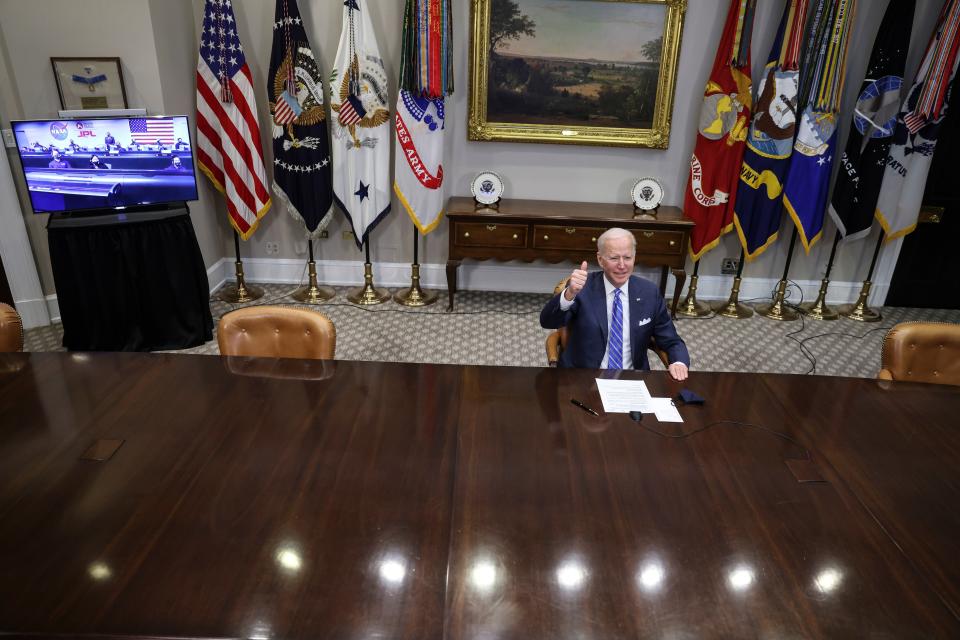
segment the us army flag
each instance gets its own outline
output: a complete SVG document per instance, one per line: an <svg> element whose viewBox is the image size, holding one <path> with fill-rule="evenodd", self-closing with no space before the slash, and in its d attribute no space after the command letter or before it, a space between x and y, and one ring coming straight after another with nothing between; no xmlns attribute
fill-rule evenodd
<svg viewBox="0 0 960 640"><path fill-rule="evenodd" d="M386 73L375 38L368 9L372 5L366 0L347 0L344 4L342 30L334 68L331 78L332 146L334 198L352 225L358 249L362 247L369 233L390 210L390 136Z"/></svg>
<svg viewBox="0 0 960 640"><path fill-rule="evenodd" d="M405 90L400 89L395 119L397 146L395 160L395 175L394 190L401 203L421 233L426 234L435 229L441 221L444 195L443 178L444 97L430 99L417 97Z"/></svg>
<svg viewBox="0 0 960 640"><path fill-rule="evenodd" d="M747 137L736 200L734 221L746 258L750 261L759 255L776 240L781 221L783 181L787 173L796 130L799 74L799 58L809 4L809 0L789 0L785 5L778 31L759 87L756 107Z"/></svg>
<svg viewBox="0 0 960 640"><path fill-rule="evenodd" d="M721 236L732 229L734 201L745 140L749 123L752 98L751 94L750 43L755 5L755 0L731 0L719 47L706 87L700 114L697 139L690 165L690 178L685 197L684 209L687 216L696 222L691 239L690 253L694 261L718 244Z"/></svg>
<svg viewBox="0 0 960 640"><path fill-rule="evenodd" d="M840 159L840 168L828 211L837 228L847 241L867 236L872 225L887 158L902 100L901 93L906 56L909 46L915 7L915 0L901 0L889 3L874 43L866 75L862 83L853 116L853 124L846 147Z"/></svg>
<svg viewBox="0 0 960 640"><path fill-rule="evenodd" d="M886 161L886 165L875 214L885 232L888 241L908 234L914 230L922 201L927 175L931 165L940 127L949 110L950 90L960 57L956 54L960 40L960 0L950 0L943 8L932 38L913 84L897 117L893 139Z"/></svg>
<svg viewBox="0 0 960 640"><path fill-rule="evenodd" d="M329 144L324 103L323 84L319 66L312 52L298 8L297 0L276 0L272 53L268 76L274 159L274 173L273 192L291 215L302 223L310 236L315 238L330 223L333 210Z"/></svg>

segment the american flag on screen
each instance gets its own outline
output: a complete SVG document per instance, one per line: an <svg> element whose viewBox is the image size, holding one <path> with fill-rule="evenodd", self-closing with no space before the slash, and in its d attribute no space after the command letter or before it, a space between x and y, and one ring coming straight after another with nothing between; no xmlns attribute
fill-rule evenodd
<svg viewBox="0 0 960 640"><path fill-rule="evenodd" d="M199 166L225 198L230 222L244 240L248 239L271 205L263 156L252 77L243 53L230 0L205 0L204 16L200 39L197 73L197 157Z"/></svg>
<svg viewBox="0 0 960 640"><path fill-rule="evenodd" d="M164 144L168 144L172 145L175 141L174 132L174 124L172 119L157 119L135 118L128 121L131 136L131 140L141 144L154 144L159 140Z"/></svg>

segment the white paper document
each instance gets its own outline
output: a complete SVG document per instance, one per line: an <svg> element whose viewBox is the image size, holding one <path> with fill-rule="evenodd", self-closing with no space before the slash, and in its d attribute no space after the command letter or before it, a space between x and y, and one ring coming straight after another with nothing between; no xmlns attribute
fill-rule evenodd
<svg viewBox="0 0 960 640"><path fill-rule="evenodd" d="M596 379L597 386L602 400L604 411L608 413L628 413L632 411L638 411L649 413L653 411L651 404L651 397L645 383L641 380Z"/></svg>
<svg viewBox="0 0 960 640"><path fill-rule="evenodd" d="M674 404L671 398L651 398L651 405L658 421L663 422L683 422L682 418L677 408Z"/></svg>

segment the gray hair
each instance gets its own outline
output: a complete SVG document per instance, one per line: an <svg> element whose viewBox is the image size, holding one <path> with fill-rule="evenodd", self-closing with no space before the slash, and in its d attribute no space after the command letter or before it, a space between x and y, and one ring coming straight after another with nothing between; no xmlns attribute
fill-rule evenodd
<svg viewBox="0 0 960 640"><path fill-rule="evenodd" d="M612 227L601 234L597 240L597 247L598 253L602 253L604 246L608 240L612 240L622 238L630 238L633 252L636 253L636 237L629 231L625 229L617 227Z"/></svg>

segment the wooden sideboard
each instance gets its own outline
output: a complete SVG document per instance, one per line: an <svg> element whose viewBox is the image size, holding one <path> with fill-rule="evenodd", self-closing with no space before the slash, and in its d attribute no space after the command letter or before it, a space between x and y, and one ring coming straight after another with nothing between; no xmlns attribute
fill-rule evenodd
<svg viewBox="0 0 960 640"><path fill-rule="evenodd" d="M541 260L548 262L596 263L597 237L609 227L622 227L633 232L637 240L637 262L647 266L661 267L660 290L665 296L667 273L670 268L676 279L672 308L674 315L686 276L684 269L693 222L678 207L661 207L655 216L634 217L634 207L629 204L503 199L497 208L478 207L472 198L457 196L449 199L446 212L449 222L449 250L446 271L449 300L448 310L453 310L458 268L464 259L522 260L526 261Z"/></svg>

